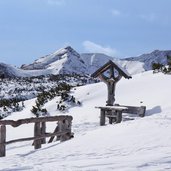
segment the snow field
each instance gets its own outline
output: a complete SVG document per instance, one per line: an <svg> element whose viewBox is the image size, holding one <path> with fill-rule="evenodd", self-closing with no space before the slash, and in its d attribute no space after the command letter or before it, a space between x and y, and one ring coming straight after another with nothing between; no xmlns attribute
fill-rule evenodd
<svg viewBox="0 0 171 171"><path fill-rule="evenodd" d="M80 101L82 102L82 106L69 109L66 113L59 113L56 109L56 104L57 98L47 103L46 107L51 115L63 114L72 115L74 119L73 122L73 132L75 133L75 137L68 141L62 143L56 142L49 144L43 145L43 148L35 151L31 145L32 142L18 143L7 146L7 156L3 158L0 158L0 170L8 171L15 170L59 170L88 171L86 170L97 171L111 170L124 171L139 171L143 170L152 171L171 170L171 136L170 132L171 128L171 106L170 101L171 93L170 89L171 81L171 76L158 73L160 74L154 74L150 71L136 75L130 80L121 79L116 88L116 103L127 105L135 105L139 106L144 105L147 107L146 117L142 118L136 117L132 120L128 121L124 121L120 124L110 125L106 122L106 126L99 127L99 109L95 109L95 106L104 106L107 96L107 89L105 83L100 83L78 87L72 90L72 94ZM32 125L25 125L18 128L8 128L7 139L13 139L13 137L23 136L25 137L30 136L33 132ZM27 102L24 111L16 113L8 117L8 119L18 119L32 116L30 111L31 107L34 103L35 99L34 99ZM56 124L49 124L49 129L53 130L55 125Z"/></svg>

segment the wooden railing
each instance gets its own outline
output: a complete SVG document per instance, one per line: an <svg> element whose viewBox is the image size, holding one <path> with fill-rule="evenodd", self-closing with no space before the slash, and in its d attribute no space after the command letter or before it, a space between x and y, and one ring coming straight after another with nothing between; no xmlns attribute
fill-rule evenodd
<svg viewBox="0 0 171 171"><path fill-rule="evenodd" d="M55 137L56 135L57 139L57 140L64 141L70 139L72 136L73 138L73 133L71 132L72 116L66 116L63 115L59 116L42 117L38 118L31 118L21 119L16 121L12 120L0 120L0 157L2 157L6 155L6 145L9 144L17 142L27 141L34 140L33 143L35 149L37 149L41 148L41 144L45 144L46 142L46 138L49 137L50 137L48 143L51 143ZM34 123L34 137L23 138L6 141L6 125L10 125L13 127L17 127L24 124L28 124L30 123ZM53 121L57 121L57 125L53 133L46 133L46 122L55 122Z"/></svg>

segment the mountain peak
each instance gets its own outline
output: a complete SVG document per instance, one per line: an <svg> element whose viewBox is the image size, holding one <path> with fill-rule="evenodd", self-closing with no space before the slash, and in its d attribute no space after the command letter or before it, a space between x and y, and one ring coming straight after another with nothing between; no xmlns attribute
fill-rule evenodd
<svg viewBox="0 0 171 171"><path fill-rule="evenodd" d="M69 51L73 51L74 50L71 46L67 46L63 49L65 49Z"/></svg>
<svg viewBox="0 0 171 171"><path fill-rule="evenodd" d="M52 55L55 56L62 56L66 54L68 56L74 55L78 57L80 57L80 54L74 50L71 46L67 46L65 47L60 49L51 54L52 57ZM48 56L50 56L49 54Z"/></svg>
<svg viewBox="0 0 171 171"><path fill-rule="evenodd" d="M70 73L70 74L74 73L81 74L87 74L86 71L86 66L81 58L79 53L77 53L71 46L67 46L65 47L60 49L49 55L47 55L36 60L31 64L27 65L22 65L21 69L28 70L45 70L45 69L49 72L53 74Z"/></svg>
<svg viewBox="0 0 171 171"><path fill-rule="evenodd" d="M155 50L151 53L159 53L161 51L159 50L155 49L157 50Z"/></svg>

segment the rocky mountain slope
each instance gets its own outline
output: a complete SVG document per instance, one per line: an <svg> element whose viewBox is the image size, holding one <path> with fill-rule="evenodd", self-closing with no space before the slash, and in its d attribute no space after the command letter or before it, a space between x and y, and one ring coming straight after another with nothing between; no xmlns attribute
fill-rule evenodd
<svg viewBox="0 0 171 171"><path fill-rule="evenodd" d="M143 54L137 57L133 57L125 58L126 61L138 61L143 63L143 67L145 70L146 71L151 70L151 64L154 63L162 63L160 64L166 65L167 63L167 56L171 56L171 50L159 51L161 50L156 50L150 53L144 54Z"/></svg>
<svg viewBox="0 0 171 171"><path fill-rule="evenodd" d="M144 66L143 68L144 63L139 61L132 61L116 58L111 57L104 54L96 53L83 53L85 54L81 54L81 56L83 60L87 66L87 68L90 74L97 70L99 68L103 65L110 60L111 60L117 64L121 66L131 74L133 75L134 74L140 73L145 71Z"/></svg>
<svg viewBox="0 0 171 171"><path fill-rule="evenodd" d="M74 73L81 74L88 74L86 66L84 62L81 58L80 54L75 51L74 49L69 46L68 47L60 49L57 51L51 54L40 58L41 59L36 60L31 64L27 65L23 65L22 64L21 69L28 70L45 70L50 71L51 74L70 74Z"/></svg>
<svg viewBox="0 0 171 171"><path fill-rule="evenodd" d="M96 53L86 53L80 54L75 51L72 47L68 46L67 47L60 49L57 51L49 55L47 55L36 60L32 63L27 65L25 64L20 67L22 68L18 68L5 64L0 63L0 76L3 77L27 77L45 75L49 75L54 74L52 75L63 74L68 74L89 75L91 74L100 67L108 61L111 60L120 65L125 69L131 74L135 74L150 70L151 70L151 64L155 62L156 63L157 62L161 63L165 65L167 62L167 56L171 56L171 51L162 51L156 50L150 53L141 55L137 57L133 57L121 59L111 57L104 54Z"/></svg>
<svg viewBox="0 0 171 171"><path fill-rule="evenodd" d="M15 77L17 75L16 70L16 68L10 65L2 63L0 63L0 76L1 78L6 77L10 77L8 76L12 77Z"/></svg>

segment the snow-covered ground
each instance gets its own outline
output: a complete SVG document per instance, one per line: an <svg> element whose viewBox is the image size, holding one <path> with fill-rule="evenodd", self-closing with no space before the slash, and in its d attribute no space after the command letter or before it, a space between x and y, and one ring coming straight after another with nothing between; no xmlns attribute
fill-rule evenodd
<svg viewBox="0 0 171 171"><path fill-rule="evenodd" d="M129 80L122 79L118 84L116 90L116 103L127 105L143 105L147 106L146 118L134 118L134 120L123 120L123 123L113 125L99 126L99 110L94 108L97 106L104 105L106 100L107 90L105 83L99 83L75 88L71 91L77 99L82 102L82 106L69 109L69 111L65 113L73 116L73 132L75 133L75 137L68 141L60 143L56 142L44 145L41 149L35 151L31 145L33 142L16 143L7 146L7 156L3 158L0 158L0 170L6 171L27 170L43 170L47 171L62 170L85 171L83 170L94 171L114 170L121 171L142 171L140 170L150 171L171 170L171 136L170 132L171 128L171 105L170 101L171 93L170 89L171 81L171 76L160 73L158 74L154 74L150 71L133 76L133 79ZM23 125L22 127L16 128L7 127L7 140L22 137L32 136L33 132L33 125ZM33 116L30 111L35 99L25 102L26 108L21 112L16 113L8 117L7 119L18 119ZM47 109L51 115L56 115L61 114L56 111L56 98L46 104ZM55 126L54 124L48 124L49 129L53 130Z"/></svg>

